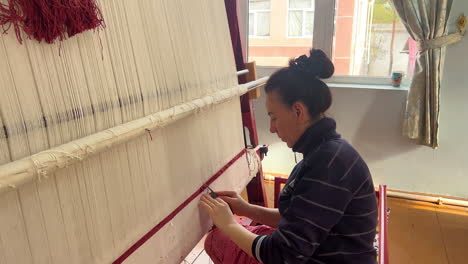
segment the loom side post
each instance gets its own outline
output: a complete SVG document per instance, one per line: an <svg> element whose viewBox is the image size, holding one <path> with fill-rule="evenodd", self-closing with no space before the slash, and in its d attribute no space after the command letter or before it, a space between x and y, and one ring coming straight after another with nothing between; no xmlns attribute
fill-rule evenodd
<svg viewBox="0 0 468 264"><path fill-rule="evenodd" d="M243 127L248 129L249 133L250 145L254 148L260 145L259 144L257 129L252 100L258 98L260 88L258 88L246 94L241 97L241 104ZM263 171L260 167L259 170L255 178L249 183L247 187L247 191L249 203L258 205L268 207L268 202L266 193L265 188ZM257 77L255 70L255 62L251 63L247 63L245 67L249 69L249 73L245 76L247 82L255 81ZM265 158L264 157L264 153L259 153L261 159Z"/></svg>
<svg viewBox="0 0 468 264"><path fill-rule="evenodd" d="M227 16L233 51L237 71L241 71L246 69L249 69L249 74L238 76L239 84L243 84L256 79L256 77L247 66L244 60L244 49L239 26L238 15L237 1L224 0L225 4ZM254 148L259 145L253 106L250 96L248 94L241 96L241 106L243 127L249 129L250 139L250 145ZM247 186L247 190L248 198L250 203L267 207L267 201L262 170L260 167L256 176ZM261 154L261 159L264 157Z"/></svg>
<svg viewBox="0 0 468 264"><path fill-rule="evenodd" d="M266 192L265 193L264 177L262 169L260 168L256 176L247 186L247 191L249 203L254 204L261 206L268 207ZM242 112L243 126L249 130L251 146L255 147L259 145L255 119L251 100L249 98L249 94L242 96ZM261 154L259 158L263 159L263 154Z"/></svg>
<svg viewBox="0 0 468 264"><path fill-rule="evenodd" d="M256 63L257 62L254 61L246 63L246 67L248 72L246 76L247 81L250 81L257 80L258 76L256 70ZM249 98L252 100L259 99L261 96L261 90L260 88L256 88L251 91L249 91Z"/></svg>

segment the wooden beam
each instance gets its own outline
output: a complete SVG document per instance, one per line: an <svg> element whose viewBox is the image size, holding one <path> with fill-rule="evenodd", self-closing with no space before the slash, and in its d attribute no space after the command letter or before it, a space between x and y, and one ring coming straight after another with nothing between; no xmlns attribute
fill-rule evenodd
<svg viewBox="0 0 468 264"><path fill-rule="evenodd" d="M249 82L257 80L258 76L257 77L256 67L256 63L257 62L253 61L245 64L246 69L250 70L248 71L250 72L246 74L246 81ZM252 100L260 98L261 94L260 88L258 88L254 90L249 92L249 99Z"/></svg>

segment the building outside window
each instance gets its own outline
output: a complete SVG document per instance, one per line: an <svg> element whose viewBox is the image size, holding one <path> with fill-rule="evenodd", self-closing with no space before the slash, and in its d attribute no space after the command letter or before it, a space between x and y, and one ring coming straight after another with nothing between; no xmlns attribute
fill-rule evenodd
<svg viewBox="0 0 468 264"><path fill-rule="evenodd" d="M271 2L270 0L249 0L249 35L251 38L260 37L266 37L270 36L270 24L271 14L270 10Z"/></svg>
<svg viewBox="0 0 468 264"><path fill-rule="evenodd" d="M314 9L315 5L314 0L288 0L289 5L288 6L288 37L301 37L312 38L314 25Z"/></svg>

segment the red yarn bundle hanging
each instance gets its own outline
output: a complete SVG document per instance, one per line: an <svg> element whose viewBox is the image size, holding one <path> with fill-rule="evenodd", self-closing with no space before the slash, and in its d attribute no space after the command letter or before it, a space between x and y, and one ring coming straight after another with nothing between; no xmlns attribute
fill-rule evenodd
<svg viewBox="0 0 468 264"><path fill-rule="evenodd" d="M104 26L102 15L95 1L97 0L7 0L6 4L0 3L0 25L5 33L13 26L17 37L21 44L22 40L20 31L21 29L26 33L29 38L33 38L40 42L43 40L48 43L52 43L56 40L64 40L67 36L71 37L84 31Z"/></svg>

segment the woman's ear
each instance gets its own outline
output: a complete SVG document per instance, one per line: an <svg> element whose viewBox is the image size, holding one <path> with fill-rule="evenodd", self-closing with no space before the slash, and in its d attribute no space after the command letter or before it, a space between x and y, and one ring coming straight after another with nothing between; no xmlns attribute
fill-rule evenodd
<svg viewBox="0 0 468 264"><path fill-rule="evenodd" d="M293 106L293 110L297 117L299 118L303 118L306 116L304 116L306 112L304 111L306 110L305 105L301 102L295 102Z"/></svg>
<svg viewBox="0 0 468 264"><path fill-rule="evenodd" d="M299 101L299 102L294 103L292 109L297 118L297 121L300 123L309 124L311 120L311 118L308 109L304 103Z"/></svg>

